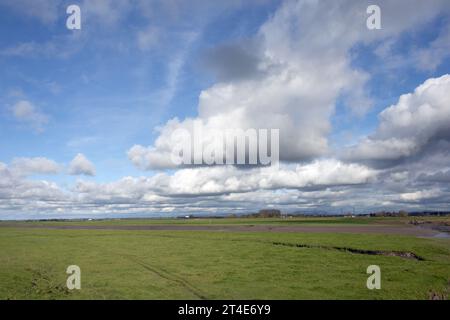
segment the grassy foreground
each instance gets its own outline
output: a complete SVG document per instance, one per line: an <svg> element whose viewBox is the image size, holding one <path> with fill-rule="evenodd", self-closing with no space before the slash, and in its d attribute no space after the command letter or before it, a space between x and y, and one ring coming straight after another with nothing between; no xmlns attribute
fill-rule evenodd
<svg viewBox="0 0 450 320"><path fill-rule="evenodd" d="M448 239L426 239L404 236L368 234L253 233L190 231L134 231L112 230L57 230L14 228L3 227L0 231L0 299L428 299L432 294L448 299L450 274L450 243ZM369 255L336 250L331 247L343 247L365 250L408 251L422 257L423 261L393 256ZM373 264L381 266L382 290L367 290L366 285L366 268ZM70 265L78 265L81 269L81 290L67 291L66 286L66 268ZM290 243L307 247L289 246Z"/></svg>

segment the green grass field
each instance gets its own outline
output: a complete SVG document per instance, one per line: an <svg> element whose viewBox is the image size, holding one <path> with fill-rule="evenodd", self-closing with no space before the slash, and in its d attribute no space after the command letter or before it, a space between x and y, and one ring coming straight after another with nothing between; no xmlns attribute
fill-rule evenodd
<svg viewBox="0 0 450 320"><path fill-rule="evenodd" d="M450 239L429 239L406 236L372 234L308 233L177 231L74 230L29 229L17 227L0 227L0 299L429 299L432 292L439 297L448 298L450 275ZM192 221L164 219L164 223L193 224L256 224L311 223L345 225L351 223L376 223L396 224L402 221L397 219L352 220L341 218L310 220L298 219L288 222L271 219L229 219ZM337 250L333 247L350 248L364 250L407 251L422 257L423 261L394 256L370 255ZM81 290L69 291L66 287L66 268L70 265L78 265L81 269ZM368 265L378 265L381 269L381 290L367 290L366 285ZM84 221L82 224L128 224L132 225L162 223L162 221L139 220ZM35 223L36 224L71 224L66 222Z"/></svg>

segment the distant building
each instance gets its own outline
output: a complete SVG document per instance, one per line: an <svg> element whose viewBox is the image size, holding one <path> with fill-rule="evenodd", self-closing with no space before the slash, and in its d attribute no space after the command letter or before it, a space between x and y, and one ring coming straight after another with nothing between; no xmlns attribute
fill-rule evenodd
<svg viewBox="0 0 450 320"><path fill-rule="evenodd" d="M184 216L178 216L177 219L191 219L195 217L192 215L186 215Z"/></svg>

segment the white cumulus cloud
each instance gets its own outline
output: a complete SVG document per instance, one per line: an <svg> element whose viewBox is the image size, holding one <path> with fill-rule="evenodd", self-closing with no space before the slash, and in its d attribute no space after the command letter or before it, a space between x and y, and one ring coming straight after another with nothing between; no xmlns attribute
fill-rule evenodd
<svg viewBox="0 0 450 320"><path fill-rule="evenodd" d="M88 160L83 154L79 153L75 157L71 162L69 165L69 174L74 175L81 175L94 176L96 171L94 166L93 163Z"/></svg>
<svg viewBox="0 0 450 320"><path fill-rule="evenodd" d="M450 141L450 74L441 77L429 79L422 84L412 93L402 95L396 104L384 110L379 116L379 126L374 134L364 139L354 146L346 150L346 157L353 160L396 160L417 154L426 148L439 141Z"/></svg>
<svg viewBox="0 0 450 320"><path fill-rule="evenodd" d="M205 129L202 142L209 138L211 130L240 129L280 129L280 160L290 162L306 161L329 154L329 136L332 128L331 121L337 100L342 96L346 104L355 114L362 115L371 107L371 98L367 96L365 88L369 75L352 65L351 51L356 45L394 41L406 30L418 28L441 12L448 11L450 7L446 1L434 0L432 4L415 1L413 6L410 1L381 1L384 28L378 32L372 32L365 28L367 1L285 1L272 16L259 29L256 36L250 40L248 46L252 48L251 59L256 62L246 70L244 76L238 72L226 73L226 77L209 88L202 91L199 100L197 117L180 120L175 118L167 122L160 130L159 136L152 146L136 146L128 152L130 159L142 169L173 168L170 158L173 145L171 138L173 131L181 128L192 132L192 121L200 121ZM247 51L223 46L214 52L214 59L219 65L215 72L222 74L219 69L234 70L250 59ZM217 62L232 51L234 58ZM395 141L402 148L410 148L402 141ZM245 40L235 46L246 46ZM220 54L220 50L228 50L226 54ZM383 149L383 145L377 144L376 148Z"/></svg>
<svg viewBox="0 0 450 320"><path fill-rule="evenodd" d="M14 158L10 166L11 170L19 175L24 176L34 174L55 174L61 172L61 166L54 161L43 157L37 157L33 158Z"/></svg>

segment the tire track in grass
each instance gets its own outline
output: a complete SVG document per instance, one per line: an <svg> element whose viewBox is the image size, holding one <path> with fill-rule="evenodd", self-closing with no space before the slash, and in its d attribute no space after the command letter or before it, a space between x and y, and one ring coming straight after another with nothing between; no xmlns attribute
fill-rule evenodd
<svg viewBox="0 0 450 320"><path fill-rule="evenodd" d="M104 248L102 245L101 248L104 252L108 252L113 256L117 256L131 261L139 265L148 271L158 276L163 279L176 284L182 287L199 299L204 300L209 299L195 287L187 281L179 277L174 274L172 274L166 270L152 266L147 263L145 263L137 257L128 253L120 252L116 250L111 250L108 248Z"/></svg>
<svg viewBox="0 0 450 320"><path fill-rule="evenodd" d="M152 266L140 260L133 256L126 254L121 255L125 257L134 262L138 264L147 270L168 281L173 282L181 286L191 293L199 299L204 300L208 299L204 294L200 292L200 290L195 287L187 281L175 275L170 273L166 270Z"/></svg>

